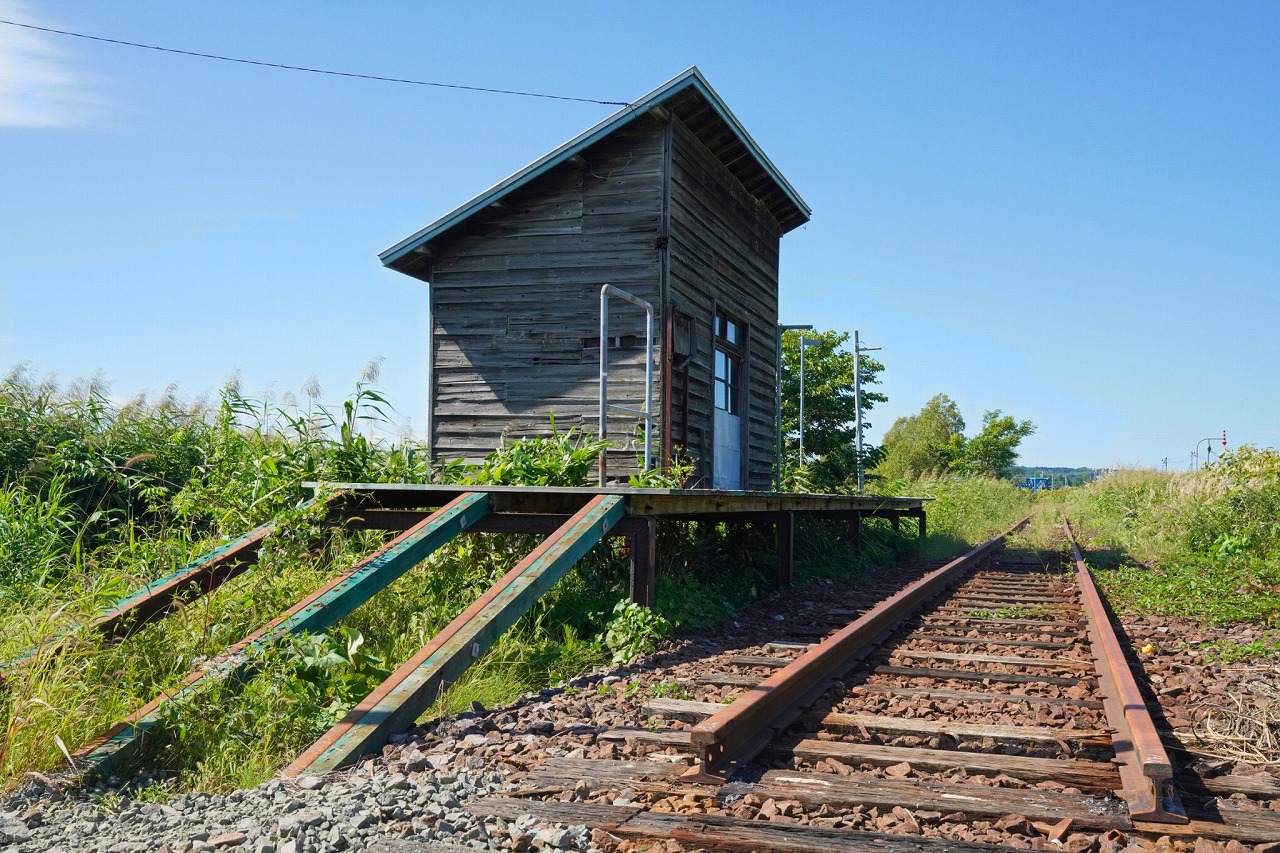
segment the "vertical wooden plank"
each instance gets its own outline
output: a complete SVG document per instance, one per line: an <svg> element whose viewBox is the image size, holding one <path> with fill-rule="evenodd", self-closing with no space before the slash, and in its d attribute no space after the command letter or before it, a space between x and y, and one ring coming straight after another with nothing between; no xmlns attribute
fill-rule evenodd
<svg viewBox="0 0 1280 853"><path fill-rule="evenodd" d="M794 559L794 531L795 527L794 512L781 512L777 514L776 531L777 553L777 562L775 578L776 585L780 588L788 589L792 586Z"/></svg>
<svg viewBox="0 0 1280 853"><path fill-rule="evenodd" d="M631 518L634 528L630 536L630 600L645 607L653 608L656 602L656 518L649 516Z"/></svg>

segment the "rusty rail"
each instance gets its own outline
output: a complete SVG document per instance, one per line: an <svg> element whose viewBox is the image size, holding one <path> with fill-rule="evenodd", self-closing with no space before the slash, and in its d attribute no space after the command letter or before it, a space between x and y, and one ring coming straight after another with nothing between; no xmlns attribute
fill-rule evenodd
<svg viewBox="0 0 1280 853"><path fill-rule="evenodd" d="M721 783L732 769L750 761L827 690L832 681L844 674L888 636L901 621L947 587L980 560L999 549L1006 538L1029 522L1027 517L1005 532L909 585L756 686L720 712L693 727L690 740L699 750L700 766L688 774L693 780Z"/></svg>
<svg viewBox="0 0 1280 853"><path fill-rule="evenodd" d="M1063 526L1072 550L1077 572L1077 582L1087 620L1087 628L1099 678L1108 725L1114 730L1113 745L1118 759L1122 788L1116 793L1128 803L1133 820L1167 823L1188 823L1188 817L1172 784L1172 765L1150 712L1142 696L1111 622L1109 614L1084 559L1069 522L1064 521Z"/></svg>

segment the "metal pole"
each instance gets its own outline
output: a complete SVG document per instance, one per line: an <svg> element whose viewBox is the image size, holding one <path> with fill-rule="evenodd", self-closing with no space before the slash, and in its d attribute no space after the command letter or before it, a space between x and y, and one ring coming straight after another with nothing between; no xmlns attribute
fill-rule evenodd
<svg viewBox="0 0 1280 853"><path fill-rule="evenodd" d="M619 413L639 417L645 424L644 470L648 472L652 463L653 406L652 401L653 357L653 304L606 283L600 290L600 382L599 439L607 440L607 417L610 409ZM645 372L644 408L639 410L617 405L610 406L607 399L608 387L608 298L610 294L642 308L646 313ZM606 474L606 451L602 451L600 457L599 485L604 487Z"/></svg>
<svg viewBox="0 0 1280 853"><path fill-rule="evenodd" d="M646 304L646 358L644 402L643 410L646 412L645 433L644 469L646 473L652 466L653 418L652 390L653 380L653 325L654 321L652 307Z"/></svg>
<svg viewBox="0 0 1280 853"><path fill-rule="evenodd" d="M800 341L800 388L799 411L799 465L804 466L804 414L805 380L805 358L806 340L802 337Z"/></svg>
<svg viewBox="0 0 1280 853"><path fill-rule="evenodd" d="M606 440L608 409L607 398L608 376L608 360L607 356L608 336L608 284L601 288L600 299L600 328L599 412L598 438L602 441ZM602 449L599 456L599 472L598 485L604 487L606 482L606 464L607 450Z"/></svg>
<svg viewBox="0 0 1280 853"><path fill-rule="evenodd" d="M861 375L861 353L871 351L879 351L881 347L862 347L860 343L859 330L853 332L854 339L855 371L856 438L856 457L857 486L859 493L864 490L863 453L863 433L861 387L860 379Z"/></svg>
<svg viewBox="0 0 1280 853"><path fill-rule="evenodd" d="M774 485L775 491L781 491L782 469L782 445L783 441L782 414L782 341L784 330L780 324L776 332L775 390L775 452Z"/></svg>
<svg viewBox="0 0 1280 853"><path fill-rule="evenodd" d="M794 330L813 330L813 324L778 324L776 337L775 388L775 467L774 472L775 489L780 491L782 484L783 458L782 397L783 334L787 331Z"/></svg>
<svg viewBox="0 0 1280 853"><path fill-rule="evenodd" d="M859 494L864 490L864 479L862 459L863 449L862 416L860 355L861 353L859 331L855 329L854 334L855 376L856 438L856 459L857 487Z"/></svg>
<svg viewBox="0 0 1280 853"><path fill-rule="evenodd" d="M433 286L428 282L427 291L427 343L426 366L427 399L426 422L426 437L428 468L434 464L434 438L433 431L435 422L434 411L435 398L434 393L435 388L434 377L434 314L432 308Z"/></svg>
<svg viewBox="0 0 1280 853"><path fill-rule="evenodd" d="M1199 444L1208 442L1205 468L1211 460L1211 453L1212 443L1216 438L1210 437L1199 440L1196 445L1193 454L1194 463L1193 467L1199 468Z"/></svg>

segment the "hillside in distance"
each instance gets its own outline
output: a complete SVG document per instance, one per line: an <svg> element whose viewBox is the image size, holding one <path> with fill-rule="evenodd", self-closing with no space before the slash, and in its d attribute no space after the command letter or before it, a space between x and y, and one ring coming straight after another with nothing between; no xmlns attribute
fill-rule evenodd
<svg viewBox="0 0 1280 853"><path fill-rule="evenodd" d="M1088 468L1017 466L1011 470L1010 479L1020 483L1029 478L1049 478L1052 488L1057 488L1081 485L1093 481L1102 473L1103 469Z"/></svg>

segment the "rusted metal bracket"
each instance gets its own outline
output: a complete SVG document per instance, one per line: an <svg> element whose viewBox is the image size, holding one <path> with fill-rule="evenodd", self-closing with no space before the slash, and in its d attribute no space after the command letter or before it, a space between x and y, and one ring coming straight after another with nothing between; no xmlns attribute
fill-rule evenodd
<svg viewBox="0 0 1280 853"><path fill-rule="evenodd" d="M435 702L444 688L454 682L594 545L604 538L625 515L625 499L619 495L598 495L503 577L352 710L346 717L303 753L284 772L284 776L325 772L344 766L380 749L393 733L405 731Z"/></svg>
<svg viewBox="0 0 1280 853"><path fill-rule="evenodd" d="M197 669L188 674L181 688L171 694L158 697L76 754L87 774L108 775L124 768L142 749L144 738L158 723L161 705L180 697L191 695L204 684L220 678L238 684L248 679L255 668L248 652L299 632L312 631L333 625L486 514L489 500L484 493L463 494L302 600L274 620L228 649L207 669Z"/></svg>
<svg viewBox="0 0 1280 853"><path fill-rule="evenodd" d="M715 784L723 783L734 768L745 765L797 719L803 710L820 698L834 680L844 674L888 636L901 621L960 578L979 561L1001 548L1004 539L1030 521L1025 519L1003 534L981 545L913 583L875 607L750 690L720 712L696 725L691 732L691 743L699 749L700 764L687 775L691 780Z"/></svg>
<svg viewBox="0 0 1280 853"><path fill-rule="evenodd" d="M1064 521L1063 526L1072 549L1077 572L1077 583L1087 619L1087 627L1109 727L1114 731L1112 739L1123 788L1116 793L1128 803L1133 820L1177 824L1189 823L1189 819L1172 782L1172 765L1150 712L1129 666L1107 610L1077 543L1069 523Z"/></svg>

